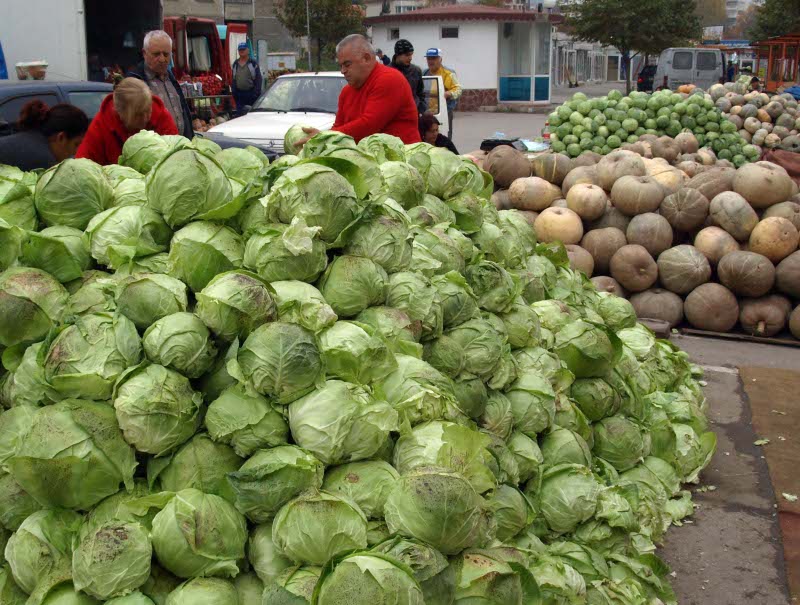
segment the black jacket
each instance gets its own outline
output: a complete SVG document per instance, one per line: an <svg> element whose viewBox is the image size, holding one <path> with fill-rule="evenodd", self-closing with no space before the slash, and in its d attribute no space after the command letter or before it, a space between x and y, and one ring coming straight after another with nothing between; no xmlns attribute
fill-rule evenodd
<svg viewBox="0 0 800 605"><path fill-rule="evenodd" d="M393 60L390 66L401 72L405 77L409 83L419 115L428 110L427 93L426 95L421 69L417 66L412 64L407 66L399 63Z"/></svg>
<svg viewBox="0 0 800 605"><path fill-rule="evenodd" d="M192 124L192 116L191 111L178 82L171 71L168 71L168 77L170 82L176 89L180 99L184 122L184 129L181 134L187 138L192 139L194 135ZM146 75L145 66L145 62L140 62L134 69L126 73L126 77L133 77L149 83L148 79Z"/></svg>

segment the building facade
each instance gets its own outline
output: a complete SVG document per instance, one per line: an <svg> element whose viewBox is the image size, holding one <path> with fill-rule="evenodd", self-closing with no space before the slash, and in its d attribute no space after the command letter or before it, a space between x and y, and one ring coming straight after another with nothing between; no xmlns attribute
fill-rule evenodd
<svg viewBox="0 0 800 605"><path fill-rule="evenodd" d="M219 24L224 22L224 0L163 0L163 12L164 16L188 16L215 19Z"/></svg>
<svg viewBox="0 0 800 605"><path fill-rule="evenodd" d="M390 55L395 41L402 38L410 41L416 49L414 62L425 68L424 52L429 46L442 49L445 65L454 70L464 91L458 105L460 111L473 111L484 107L549 105L551 89L550 60L553 24L561 21L561 16L546 12L528 11L472 5L453 5L416 10L399 14L386 14L366 19L366 24L372 28L372 39L375 46L382 48Z"/></svg>

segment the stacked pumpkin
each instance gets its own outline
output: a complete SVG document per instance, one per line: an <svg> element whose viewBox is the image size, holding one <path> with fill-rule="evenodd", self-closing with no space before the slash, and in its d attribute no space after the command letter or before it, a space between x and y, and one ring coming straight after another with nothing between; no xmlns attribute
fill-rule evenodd
<svg viewBox="0 0 800 605"><path fill-rule="evenodd" d="M664 141L645 141L602 157L589 153L573 159L561 154L544 154L525 165L511 148L493 150L483 164L502 188L493 197L496 206L518 208L534 226L539 241L565 243L572 265L586 273L598 288L630 299L640 318L663 319L673 328L684 321L698 329L724 333L739 327L748 334L771 338L787 329L800 340L800 196L797 186L784 169L770 162L758 162L735 169L727 161L716 161L711 150L697 150L687 133L671 143ZM671 164L661 151L673 145L686 153L670 153Z"/></svg>

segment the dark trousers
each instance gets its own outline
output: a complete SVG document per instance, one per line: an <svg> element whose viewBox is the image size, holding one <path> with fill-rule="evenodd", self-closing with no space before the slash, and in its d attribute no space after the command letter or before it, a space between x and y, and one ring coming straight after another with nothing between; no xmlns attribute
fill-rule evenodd
<svg viewBox="0 0 800 605"><path fill-rule="evenodd" d="M454 109L450 107L447 108L448 122L448 138L452 140L453 127L454 113Z"/></svg>
<svg viewBox="0 0 800 605"><path fill-rule="evenodd" d="M246 91L233 90L233 95L236 105L236 110L238 115L242 115L242 109L247 105L252 106L258 98L254 90Z"/></svg>

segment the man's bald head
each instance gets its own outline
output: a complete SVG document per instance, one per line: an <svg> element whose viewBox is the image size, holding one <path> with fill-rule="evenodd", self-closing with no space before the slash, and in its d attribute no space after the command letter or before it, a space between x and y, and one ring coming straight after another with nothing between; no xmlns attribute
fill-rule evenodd
<svg viewBox="0 0 800 605"><path fill-rule="evenodd" d="M341 71L349 85L357 89L362 87L377 65L375 51L372 45L363 35L355 34L346 37L338 43L336 48L337 58Z"/></svg>
<svg viewBox="0 0 800 605"><path fill-rule="evenodd" d="M342 39L336 46L336 51L337 57L340 52L346 48L359 52L371 54L374 59L376 53L375 49L366 37L360 34L351 34Z"/></svg>

